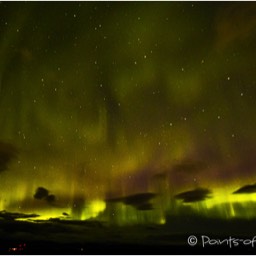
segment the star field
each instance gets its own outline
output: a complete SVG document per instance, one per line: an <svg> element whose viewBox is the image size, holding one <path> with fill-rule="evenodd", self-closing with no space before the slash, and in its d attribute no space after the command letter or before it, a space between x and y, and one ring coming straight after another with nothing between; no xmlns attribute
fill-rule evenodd
<svg viewBox="0 0 256 256"><path fill-rule="evenodd" d="M255 62L256 18L254 14L256 7L255 3L183 2L55 2L1 2L0 10L0 140L17 148L18 155L8 166L7 170L0 173L1 184L0 208L13 209L18 205L29 211L33 194L38 187L45 187L55 195L60 204L68 208L82 195L84 201L101 200L107 197L120 197L135 193L154 192L159 193L155 174L164 177L160 183L166 183L168 198L184 191L202 187L221 193L221 201L229 200L227 195L242 186L255 183L255 159L256 131L255 98L256 93Z"/></svg>

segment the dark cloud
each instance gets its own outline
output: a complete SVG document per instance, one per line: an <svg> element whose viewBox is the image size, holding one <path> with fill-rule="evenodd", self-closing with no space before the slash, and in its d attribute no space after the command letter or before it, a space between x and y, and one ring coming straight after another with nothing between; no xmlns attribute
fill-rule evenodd
<svg viewBox="0 0 256 256"><path fill-rule="evenodd" d="M38 187L35 194L34 193L34 198L37 199L41 199L39 200L43 199L46 199L48 197L49 191L46 189L42 187Z"/></svg>
<svg viewBox="0 0 256 256"><path fill-rule="evenodd" d="M48 203L52 203L55 202L56 198L55 195L51 195L53 194L49 195L45 198Z"/></svg>
<svg viewBox="0 0 256 256"><path fill-rule="evenodd" d="M0 218L5 219L3 220L8 220L25 219L38 217L41 215L36 214L32 214L16 213L4 211L0 211Z"/></svg>
<svg viewBox="0 0 256 256"><path fill-rule="evenodd" d="M35 194L34 193L34 197L35 199L44 200L48 203L50 204L54 203L56 199L55 195L51 194L49 194L49 190L46 190L48 189L42 187L38 187Z"/></svg>
<svg viewBox="0 0 256 256"><path fill-rule="evenodd" d="M130 205L135 207L140 210L147 209L151 209L152 205L148 202L152 199L158 195L154 193L140 193L138 194L131 195L129 196L121 197L106 199L106 202L113 202L113 203L117 202L121 202L127 205Z"/></svg>
<svg viewBox="0 0 256 256"><path fill-rule="evenodd" d="M184 192L180 193L176 195L175 196L176 199L184 201L182 202L184 203L190 203L194 202L203 201L208 198L211 198L211 190L203 188L197 188L197 189Z"/></svg>
<svg viewBox="0 0 256 256"><path fill-rule="evenodd" d="M147 203L149 201L155 197L157 195L154 193L140 193L142 194L137 194L129 196L123 198L123 202L128 205L139 205Z"/></svg>
<svg viewBox="0 0 256 256"><path fill-rule="evenodd" d="M247 185L244 186L240 188L233 192L233 194L247 194L256 193L256 182L255 184Z"/></svg>

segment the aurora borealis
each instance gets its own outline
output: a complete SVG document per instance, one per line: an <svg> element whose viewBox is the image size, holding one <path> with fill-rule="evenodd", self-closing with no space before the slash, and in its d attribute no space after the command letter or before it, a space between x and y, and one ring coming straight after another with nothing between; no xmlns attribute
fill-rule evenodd
<svg viewBox="0 0 256 256"><path fill-rule="evenodd" d="M256 183L256 135L256 76L256 49L256 4L251 2L54 2L0 2L0 140L15 147L18 153L5 170L0 172L0 210L17 211L27 213L38 213L48 217L56 217L65 212L71 215L75 204L84 205L73 217L83 218L95 217L106 208L105 199L119 198L142 193L156 193L155 210L142 211L157 222L164 222L165 213L177 209L174 195L199 188L211 190L213 197L185 206L196 209L206 215L256 217L252 208L256 200L254 193L237 195L232 193L239 188ZM130 206L120 205L114 209L116 215L122 215L120 221L133 219L136 210ZM56 199L53 205L45 200L36 200L33 196L38 187L46 188Z"/></svg>

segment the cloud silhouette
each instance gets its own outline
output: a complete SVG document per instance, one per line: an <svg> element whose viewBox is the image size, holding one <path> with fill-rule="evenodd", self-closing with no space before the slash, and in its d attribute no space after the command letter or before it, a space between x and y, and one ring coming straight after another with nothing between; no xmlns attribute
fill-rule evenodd
<svg viewBox="0 0 256 256"><path fill-rule="evenodd" d="M56 195L51 195L53 194L49 195L45 198L48 203L52 203L55 202L56 197L54 196Z"/></svg>
<svg viewBox="0 0 256 256"><path fill-rule="evenodd" d="M34 193L34 197L35 199L39 199L39 200L47 198L47 197L49 193L50 192L46 189L42 187L38 187L35 194Z"/></svg>
<svg viewBox="0 0 256 256"><path fill-rule="evenodd" d="M256 182L255 184L247 185L244 186L233 192L233 194L245 194L256 193Z"/></svg>
<svg viewBox="0 0 256 256"><path fill-rule="evenodd" d="M190 203L195 202L202 201L208 198L211 198L210 194L212 193L211 190L203 188L196 188L198 189L183 192L176 195L175 196L176 199L184 201L182 202L185 203Z"/></svg>
<svg viewBox="0 0 256 256"><path fill-rule="evenodd" d="M138 193L140 194L136 194L129 196L123 198L123 202L128 205L141 205L146 203L156 196L156 194L154 193Z"/></svg>
<svg viewBox="0 0 256 256"><path fill-rule="evenodd" d="M50 194L49 195L49 191L46 188L42 187L38 187L35 194L34 193L34 198L40 200L45 200L49 203L51 204L51 203L55 202L56 197L54 196L56 195Z"/></svg>
<svg viewBox="0 0 256 256"><path fill-rule="evenodd" d="M140 193L128 196L108 199L104 200L107 202L113 202L113 203L117 202L121 202L127 205L130 205L134 207L139 210L146 210L153 209L153 207L151 203L149 201L154 198L157 194L148 192L149 193Z"/></svg>
<svg viewBox="0 0 256 256"><path fill-rule="evenodd" d="M4 219L5 220L14 220L22 218L22 219L27 218L33 218L38 217L41 215L35 214L28 214L20 213L14 212L16 213L10 212L8 212L4 210L2 211L0 211L0 218Z"/></svg>

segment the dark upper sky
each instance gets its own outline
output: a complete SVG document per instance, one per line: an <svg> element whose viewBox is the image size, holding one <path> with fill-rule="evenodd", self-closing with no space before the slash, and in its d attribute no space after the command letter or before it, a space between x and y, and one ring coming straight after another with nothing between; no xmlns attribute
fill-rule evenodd
<svg viewBox="0 0 256 256"><path fill-rule="evenodd" d="M12 189L14 184L20 198L31 195L37 186L44 186L55 192L78 193L85 190L89 197L104 196L106 192L127 194L131 191L143 192L149 190L151 177L157 173L167 173L170 184L178 188L190 188L201 184L211 188L232 184L241 185L245 182L255 183L256 107L256 49L256 4L252 2L64 2L0 2L0 140L11 144L18 149L19 155L6 172L1 173L2 193L8 192L9 197L13 198Z"/></svg>

